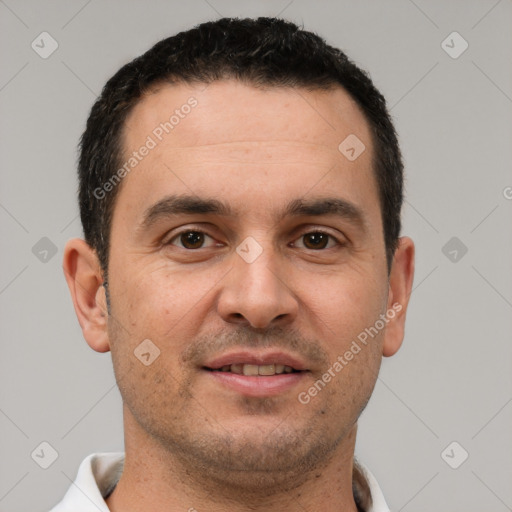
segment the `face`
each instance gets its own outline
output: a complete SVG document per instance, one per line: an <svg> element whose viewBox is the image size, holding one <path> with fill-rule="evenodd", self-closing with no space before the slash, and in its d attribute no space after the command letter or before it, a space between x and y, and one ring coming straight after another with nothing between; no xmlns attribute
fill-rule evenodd
<svg viewBox="0 0 512 512"><path fill-rule="evenodd" d="M140 101L127 119L124 135L124 159L138 158L121 183L112 221L109 267L110 315L108 319L108 342L128 421L140 436L147 436L193 467L215 468L216 478L249 470L253 481L268 479L283 481L287 475L324 465L344 444L352 442L357 418L370 397L395 319L387 316L385 328L374 328L392 306L377 186L372 169L373 152L368 124L351 98L341 89L318 92L283 88L262 90L228 80L206 86L162 85ZM337 146L353 133L366 148L355 160L347 158ZM372 326L377 332L362 343L361 333Z"/></svg>

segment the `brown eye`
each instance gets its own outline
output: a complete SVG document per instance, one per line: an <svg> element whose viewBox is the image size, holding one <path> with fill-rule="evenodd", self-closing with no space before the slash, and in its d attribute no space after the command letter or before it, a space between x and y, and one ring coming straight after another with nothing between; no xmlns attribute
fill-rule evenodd
<svg viewBox="0 0 512 512"><path fill-rule="evenodd" d="M188 230L177 234L177 235L167 243L170 245L174 245L181 248L190 250L197 249L214 246L215 242L213 238L206 234L200 231Z"/></svg>
<svg viewBox="0 0 512 512"><path fill-rule="evenodd" d="M334 236L324 232L320 231L311 231L301 236L293 242L292 246L300 249L317 250L330 249L342 245Z"/></svg>
<svg viewBox="0 0 512 512"><path fill-rule="evenodd" d="M306 248L311 249L322 249L326 248L330 238L327 234L319 232L312 232L314 233L309 233L303 236L303 243Z"/></svg>
<svg viewBox="0 0 512 512"><path fill-rule="evenodd" d="M181 233L180 240L183 246L188 249L195 249L199 248L203 245L204 241L204 233L193 231Z"/></svg>

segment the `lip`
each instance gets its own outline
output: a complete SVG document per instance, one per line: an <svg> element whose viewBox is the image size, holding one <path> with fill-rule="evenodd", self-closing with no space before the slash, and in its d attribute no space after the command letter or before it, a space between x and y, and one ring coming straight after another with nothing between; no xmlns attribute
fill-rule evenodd
<svg viewBox="0 0 512 512"><path fill-rule="evenodd" d="M227 372L203 370L203 372L209 376L221 385L231 390L248 397L260 397L260 398L278 395L290 390L303 380L309 372L300 372L270 376L246 376Z"/></svg>
<svg viewBox="0 0 512 512"><path fill-rule="evenodd" d="M276 351L256 352L255 351L239 351L227 353L205 362L203 366L214 370L226 365L237 364L250 364L259 365L280 364L291 367L296 370L301 371L308 370L307 365L299 358L281 351Z"/></svg>
<svg viewBox="0 0 512 512"><path fill-rule="evenodd" d="M202 369L204 373L226 388L248 397L266 397L278 395L290 390L305 378L310 373L306 363L296 356L277 350L268 350L264 352L259 352L247 350L240 350L227 353L205 362ZM246 364L261 365L278 364L292 367L297 372L277 374L270 376L247 376L230 372L212 371L231 364Z"/></svg>

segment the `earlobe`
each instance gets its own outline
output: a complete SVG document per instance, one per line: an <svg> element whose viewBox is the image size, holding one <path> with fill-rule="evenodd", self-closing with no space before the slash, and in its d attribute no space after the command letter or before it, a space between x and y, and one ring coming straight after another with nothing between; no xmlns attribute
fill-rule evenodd
<svg viewBox="0 0 512 512"><path fill-rule="evenodd" d="M64 250L63 267L65 276L71 295L78 320L83 332L84 337L91 348L98 352L106 352L110 350L108 335L108 316L103 278L100 265L95 252L84 240L76 238L68 241Z"/></svg>
<svg viewBox="0 0 512 512"><path fill-rule="evenodd" d="M406 312L412 288L414 273L414 260L415 250L413 241L407 237L402 237L399 241L399 245L395 253L389 278L389 290L387 307L388 311L387 315L390 320L386 327L384 335L383 350L383 356L389 357L395 354L399 349L402 343L404 337Z"/></svg>

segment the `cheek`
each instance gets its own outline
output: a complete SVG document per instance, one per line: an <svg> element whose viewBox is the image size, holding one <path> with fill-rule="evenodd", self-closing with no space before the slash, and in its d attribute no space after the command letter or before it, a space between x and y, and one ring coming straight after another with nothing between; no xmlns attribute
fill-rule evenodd
<svg viewBox="0 0 512 512"><path fill-rule="evenodd" d="M312 291L303 295L306 306L321 322L327 330L327 335L341 351L349 339L354 339L365 329L373 325L385 308L387 301L387 285L385 280L368 277L368 273L348 271L338 275L324 276L314 279L314 285L308 288Z"/></svg>
<svg viewBox="0 0 512 512"><path fill-rule="evenodd" d="M329 367L324 369L325 373L317 377L329 382L329 392L334 395L330 398L340 407L357 415L363 408L372 392L379 371L382 355L383 330L371 330L379 319L381 314L385 312L387 291L386 281L368 278L368 274L354 273L349 277L348 273L343 276L332 276L323 282L317 282L316 292L310 295L309 309L313 316L318 328L322 330L323 344L329 358Z"/></svg>
<svg viewBox="0 0 512 512"><path fill-rule="evenodd" d="M208 302L213 285L218 279L212 271L207 273L196 270L174 272L166 265L161 264L157 267L146 267L144 271L126 277L119 283L116 296L112 298L115 303L115 309L113 313L128 326L132 337L142 340L148 338L160 347L165 347L171 345L176 349L178 344L183 344L197 333L201 325L201 317L207 314L209 307Z"/></svg>

